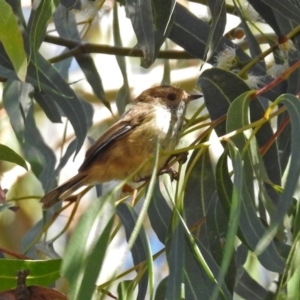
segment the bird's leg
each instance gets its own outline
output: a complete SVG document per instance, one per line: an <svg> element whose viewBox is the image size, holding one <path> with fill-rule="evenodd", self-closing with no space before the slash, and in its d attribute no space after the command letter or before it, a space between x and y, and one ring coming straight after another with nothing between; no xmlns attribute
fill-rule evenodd
<svg viewBox="0 0 300 300"><path fill-rule="evenodd" d="M172 182L174 180L178 181L179 179L179 175L177 171L173 168L171 166L176 162L185 163L187 159L188 153L189 152L182 152L182 153L171 155L167 160L163 167L157 174L158 175L169 174ZM136 179L135 182L147 181L148 180L151 178L151 175L147 176L146 176Z"/></svg>
<svg viewBox="0 0 300 300"><path fill-rule="evenodd" d="M172 165L176 162L179 162L183 164L187 161L188 154L187 150L186 152L184 152L177 154L170 155L170 156L167 160L164 166L164 168L166 168L170 165ZM174 159L174 163L173 161Z"/></svg>
<svg viewBox="0 0 300 300"><path fill-rule="evenodd" d="M169 166L163 168L157 173L158 177L159 175L168 174L169 174L172 181L175 179L176 180L180 179L179 178L178 172L173 168ZM151 176L150 174L149 176L147 176L141 177L135 180L135 182L147 181L150 180Z"/></svg>
<svg viewBox="0 0 300 300"><path fill-rule="evenodd" d="M168 167L161 169L158 173L158 175L169 174L171 181L175 180L178 181L179 179L179 174L174 168L170 167Z"/></svg>

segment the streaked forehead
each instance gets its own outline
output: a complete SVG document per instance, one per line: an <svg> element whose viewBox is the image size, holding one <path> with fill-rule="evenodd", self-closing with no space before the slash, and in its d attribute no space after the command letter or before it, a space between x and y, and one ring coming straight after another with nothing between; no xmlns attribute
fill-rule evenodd
<svg viewBox="0 0 300 300"><path fill-rule="evenodd" d="M181 90L173 86L167 85L163 85L161 86L160 86L146 90L145 92L151 95L159 96L160 95L165 95L169 93L180 93Z"/></svg>

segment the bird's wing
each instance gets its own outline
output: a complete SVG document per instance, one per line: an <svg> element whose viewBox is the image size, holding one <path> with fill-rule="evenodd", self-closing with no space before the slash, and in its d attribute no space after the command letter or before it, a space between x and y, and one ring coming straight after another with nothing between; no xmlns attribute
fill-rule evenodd
<svg viewBox="0 0 300 300"><path fill-rule="evenodd" d="M95 160L99 154L100 156L102 151L113 144L117 140L128 134L132 130L142 122L146 115L146 112L137 113L137 111L130 111L124 115L121 120L120 120L109 128L102 136L100 136L98 140L87 150L85 159L79 170L80 171L84 170L91 162ZM132 114L134 114L135 118L132 118Z"/></svg>

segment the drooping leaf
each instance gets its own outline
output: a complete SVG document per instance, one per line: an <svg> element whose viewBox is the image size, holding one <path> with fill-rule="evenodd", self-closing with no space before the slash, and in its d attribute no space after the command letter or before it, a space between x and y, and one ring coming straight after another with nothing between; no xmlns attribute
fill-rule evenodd
<svg viewBox="0 0 300 300"><path fill-rule="evenodd" d="M123 85L118 92L115 100L118 108L119 115L122 115L124 112L127 104L130 103L130 89L128 80L127 76L127 70L125 57L121 56L116 56L116 59L120 69L123 79ZM118 14L117 15L118 10L118 6L116 5L115 4L113 11L113 32L114 42L116 46L121 47L122 47L122 41L120 33Z"/></svg>
<svg viewBox="0 0 300 300"><path fill-rule="evenodd" d="M110 104L107 100L105 94L101 78L93 60L90 54L84 53L75 56L76 61L82 70L88 82L93 90L95 94L108 109L111 110ZM77 25L74 13L60 5L57 9L53 15L55 27L62 38L77 40L79 44L81 42L81 38L77 28Z"/></svg>
<svg viewBox="0 0 300 300"><path fill-rule="evenodd" d="M94 201L80 219L72 235L67 247L61 270L61 274L69 280L70 288L70 298L76 300L87 299L91 299L94 291L97 278L102 265L105 253L109 243L109 238L113 223L114 209L114 195L115 190Z"/></svg>
<svg viewBox="0 0 300 300"><path fill-rule="evenodd" d="M232 299L232 295L229 292L226 286L221 282L217 282L218 275L220 274L220 269L212 257L208 249L203 246L200 242L193 244L186 245L185 256L186 260L185 265L185 273L186 295L188 295L186 299L213 299L214 288L217 292L217 297L214 299L225 299L227 300ZM200 263L195 252L195 248L197 249L203 258L203 262L205 262L206 266ZM208 274L208 269L210 270L211 274ZM198 284L200 280L202 284Z"/></svg>
<svg viewBox="0 0 300 300"><path fill-rule="evenodd" d="M212 120L217 120L222 117L226 115L229 108L231 102L235 99L241 94L249 90L249 88L246 83L234 74L217 68L206 70L200 75L198 83L202 89L203 94L206 105ZM215 130L220 137L226 133L225 124L225 120L218 124Z"/></svg>
<svg viewBox="0 0 300 300"><path fill-rule="evenodd" d="M76 153L79 151L83 143L87 133L87 125L86 116L83 112L82 104L74 92L70 87L63 79L53 66L43 57L38 52L34 61L30 61L26 78L26 81L36 87L43 90L46 93L50 93L55 101L60 107L73 126L78 141ZM6 55L0 51L0 58L2 61L2 65L0 65L0 75L10 79L17 79L16 75Z"/></svg>
<svg viewBox="0 0 300 300"><path fill-rule="evenodd" d="M1 283L0 286L0 291L6 290L12 288L16 287L17 277L17 271L27 269L30 271L30 275L26 281L27 285L38 285L47 286L55 282L60 276L59 271L61 263L61 259L53 260L20 260L4 259L0 259L0 279Z"/></svg>
<svg viewBox="0 0 300 300"><path fill-rule="evenodd" d="M26 163L23 158L10 148L2 144L0 144L0 160L11 162L19 165L28 170Z"/></svg>
<svg viewBox="0 0 300 300"><path fill-rule="evenodd" d="M149 247L149 243L146 234L145 230L142 228L139 232L138 236L131 250L132 255L135 266L145 261L149 261L151 255ZM126 235L127 240L129 241L135 226L137 218L137 216L133 209L127 204L123 203L117 206L117 213L120 218L123 225L125 229ZM140 278L137 299L145 299L146 294L148 285L148 274L146 271L145 274ZM152 264L152 262L149 263Z"/></svg>
<svg viewBox="0 0 300 300"><path fill-rule="evenodd" d="M41 107L49 119L50 120L55 123L60 123L62 122L60 113L56 103L53 99L51 94L45 93L41 91L38 91L38 89L35 89L32 95L36 101Z"/></svg>
<svg viewBox="0 0 300 300"><path fill-rule="evenodd" d="M121 300L132 300L136 299L133 297L135 296L134 293L135 281L133 280L126 280L119 283L117 291L118 291L118 299Z"/></svg>
<svg viewBox="0 0 300 300"><path fill-rule="evenodd" d="M223 285L226 281L226 275L228 272L228 270L236 272L233 267L233 259L235 251L235 238L237 234L239 226L241 213L241 196L243 189L243 181L244 177L243 172L243 164L241 155L238 149L234 146L229 143L228 144L234 175L231 197L230 202L230 210L228 226L229 230L227 230L226 235L226 241L222 257L222 261L220 267L220 272L217 278L219 285ZM213 295L213 299L215 299L217 294L217 290L216 286Z"/></svg>
<svg viewBox="0 0 300 300"><path fill-rule="evenodd" d="M283 15L285 18L293 20L296 24L299 24L300 22L300 12L299 3L298 6L293 3L293 2L288 0L283 3L282 1L278 0L263 0L261 1L270 7L274 10Z"/></svg>
<svg viewBox="0 0 300 300"><path fill-rule="evenodd" d="M213 169L208 148L205 148L198 151L198 150L193 151L188 163L187 170L189 170L192 166L192 170L186 184L184 202L186 223L190 227L201 221L201 219L205 217L210 200L215 190L215 183ZM206 227L204 223L201 227L201 232L198 233L200 238L203 235L205 231L202 232L202 227Z"/></svg>
<svg viewBox="0 0 300 300"><path fill-rule="evenodd" d="M125 0L125 7L126 15L131 21L138 43L138 48L142 50L144 55L144 60L143 65L148 68L152 63L154 59L155 47L154 32L153 19L152 4L150 0Z"/></svg>
<svg viewBox="0 0 300 300"><path fill-rule="evenodd" d="M24 82L26 77L27 69L27 56L24 47L24 43L22 35L19 28L18 23L11 6L4 0L0 0L0 17L1 21L0 26L0 40L12 64L13 68L17 75L18 79Z"/></svg>
<svg viewBox="0 0 300 300"><path fill-rule="evenodd" d="M243 172L244 176L243 191L240 196L242 200L240 220L239 225L243 235L252 251L255 249L260 239L265 234L265 229L259 218L258 219L254 203L253 168L253 162L251 162L251 152L249 148L243 149L246 145L247 139L242 132L232 137L232 139L236 147L238 147L239 151L245 151L243 158ZM249 98L252 93L251 91L238 97L231 105L228 112L227 127L227 132L232 132L237 129L249 124L248 110L249 102ZM267 249L257 257L267 269L277 272L282 272L284 267L284 261L277 251L273 242L271 243ZM255 142L253 139L251 143Z"/></svg>
<svg viewBox="0 0 300 300"><path fill-rule="evenodd" d="M217 120L221 118L225 118L231 102L235 100L241 94L249 90L249 88L246 83L234 74L223 70L214 68L203 72L199 79L199 85L201 86L206 104L212 120ZM271 181L279 185L281 184L281 179L279 159L279 155L276 143L273 143L263 157L266 170ZM263 148L273 137L273 131L270 123L265 123L260 128L255 135L260 148ZM264 109L257 99L251 100L250 108L251 122L254 122L264 117ZM218 135L221 136L225 134L225 119L217 125L215 129ZM271 198L274 202L278 201L278 195L269 187L266 188Z"/></svg>
<svg viewBox="0 0 300 300"><path fill-rule="evenodd" d="M240 10L241 9L237 9L237 13L239 14L242 26L244 30L247 40L247 44L248 44L251 57L254 58L259 55L260 55L262 51L260 46L252 31L250 29L247 22L246 22L245 18ZM260 65L262 71L261 75L265 75L266 73L266 65L264 59L257 63Z"/></svg>
<svg viewBox="0 0 300 300"><path fill-rule="evenodd" d="M218 45L218 44L223 36L226 24L226 10L225 6L226 4L224 0L219 0L215 1L213 0L209 0L207 1L211 14L211 18L209 35L207 41L207 47L205 51L205 54L207 54L206 60L209 60L210 58L213 54Z"/></svg>
<svg viewBox="0 0 300 300"><path fill-rule="evenodd" d="M152 0L153 14L154 23L155 29L154 33L155 45L155 53L154 57L157 57L158 52L160 49L163 43L166 39L173 25L174 17L174 9L176 4L176 0L167 0L163 1L157 0Z"/></svg>
<svg viewBox="0 0 300 300"><path fill-rule="evenodd" d="M165 300L166 291L167 287L168 280L168 276L164 278L159 284L156 290L156 292L154 300Z"/></svg>
<svg viewBox="0 0 300 300"><path fill-rule="evenodd" d="M25 141L22 145L23 150L26 158L30 164L32 170L37 177L41 182L46 191L49 179L53 176L55 163L56 163L56 158L52 150L45 142L40 133L36 124L34 117L34 108L32 104L25 120L25 124L24 139Z"/></svg>
<svg viewBox="0 0 300 300"><path fill-rule="evenodd" d="M53 178L48 181L48 187L47 191L50 190L56 186L55 181L56 178L59 174L62 169L66 164L71 156L72 156L76 149L76 144L77 142L75 138L68 146L65 152L61 158L58 165L55 170L53 176Z"/></svg>
<svg viewBox="0 0 300 300"><path fill-rule="evenodd" d="M258 0L249 0L249 2L254 8L262 17L267 23L268 24L270 25L277 35L277 36L281 36L282 34L281 30L277 22L276 18L272 9L272 6L267 5L264 1Z"/></svg>
<svg viewBox="0 0 300 300"><path fill-rule="evenodd" d="M151 226L156 234L161 243L165 244L168 231L169 225L171 219L172 213L171 209L166 202L166 200L162 194L158 183L156 183L153 193L152 199L149 206L148 212L149 220L150 220Z"/></svg>
<svg viewBox="0 0 300 300"><path fill-rule="evenodd" d="M218 198L217 193L215 193L210 201L206 216L207 234L209 245L211 255L219 266L221 266L223 255L224 247L224 243L226 240L226 234L229 228L228 219L225 215L222 208L220 201ZM236 278L236 267L235 259L232 259L227 273L225 276L225 282L228 289L232 294L235 286Z"/></svg>
<svg viewBox="0 0 300 300"><path fill-rule="evenodd" d="M272 299L274 295L273 293L269 292L265 289L256 281L252 278L244 268L242 268L238 277L238 283L237 281L235 292L239 295L245 299L262 300L268 299Z"/></svg>
<svg viewBox="0 0 300 300"><path fill-rule="evenodd" d="M183 226L179 222L175 211L173 214L173 219L172 221L173 225L170 230L166 245L166 252L169 269L169 273L166 294L165 299L170 300L177 300L181 299L182 282L184 278L185 260L185 242Z"/></svg>
<svg viewBox="0 0 300 300"><path fill-rule="evenodd" d="M48 24L50 18L55 9L55 1L51 0L45 0L39 2L35 0L35 5L33 5L30 15L27 28L26 29L29 37L30 43L30 55L32 55L34 60L34 58L44 38Z"/></svg>
<svg viewBox="0 0 300 300"><path fill-rule="evenodd" d="M22 141L24 137L24 129L25 125L24 122L24 118L21 112L22 107L20 104L21 98L27 99L26 91L25 91L23 83L19 81L12 80L8 80L4 87L3 94L3 105L5 109L10 120L11 125L19 141Z"/></svg>
<svg viewBox="0 0 300 300"><path fill-rule="evenodd" d="M288 171L287 176L286 183L275 213L271 218L271 223L270 227L262 239L256 249L260 252L268 245L271 239L275 235L277 230L283 219L289 210L293 202L293 195L295 191L300 173L300 163L299 152L300 142L298 138L298 134L300 129L300 104L296 96L288 94L284 94L277 99L275 103L283 103L287 107L290 119L292 129L291 134L291 154L290 167Z"/></svg>

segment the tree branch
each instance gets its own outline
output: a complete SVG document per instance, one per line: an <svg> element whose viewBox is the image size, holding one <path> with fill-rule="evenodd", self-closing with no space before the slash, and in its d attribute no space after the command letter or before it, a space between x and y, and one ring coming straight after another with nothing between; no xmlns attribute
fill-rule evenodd
<svg viewBox="0 0 300 300"><path fill-rule="evenodd" d="M72 40L50 35L46 35L44 41L50 43L61 46L67 47L70 51L64 53L58 56L54 57L49 60L52 63L65 59L69 57L75 56L86 53L99 53L111 55L125 56L136 57L143 57L142 50L133 48L112 46L106 45L102 45L90 43L83 43ZM194 59L195 57L185 51L173 50L165 50L159 52L157 58L164 59Z"/></svg>

